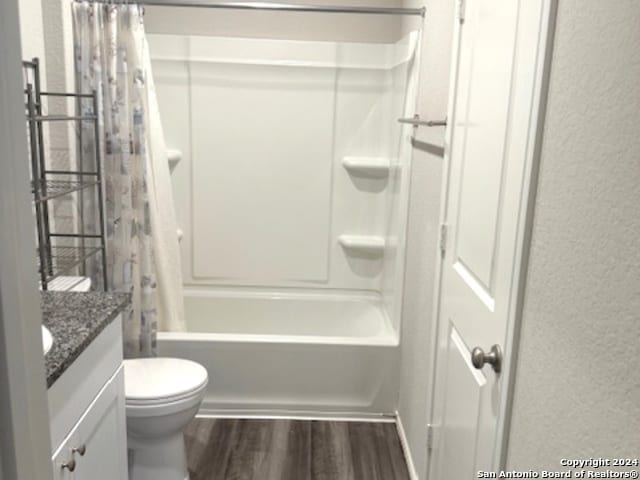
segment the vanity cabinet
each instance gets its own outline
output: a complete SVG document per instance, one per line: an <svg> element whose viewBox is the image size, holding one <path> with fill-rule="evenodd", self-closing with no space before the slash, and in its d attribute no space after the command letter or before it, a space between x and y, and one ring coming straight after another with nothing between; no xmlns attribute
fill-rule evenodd
<svg viewBox="0 0 640 480"><path fill-rule="evenodd" d="M126 479L126 453L123 448L123 439L126 439L124 396L124 380L123 369L120 368L103 389L84 413L53 457L55 480L75 479L79 480L110 479Z"/></svg>
<svg viewBox="0 0 640 480"><path fill-rule="evenodd" d="M120 319L116 319L98 335L49 390L52 445L52 460L55 480L127 480L126 422L124 379L124 368L122 364L122 347Z"/></svg>

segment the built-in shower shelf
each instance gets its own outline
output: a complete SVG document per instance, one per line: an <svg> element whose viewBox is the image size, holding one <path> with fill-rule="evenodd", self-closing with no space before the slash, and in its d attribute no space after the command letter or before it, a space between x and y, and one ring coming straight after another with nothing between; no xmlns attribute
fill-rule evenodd
<svg viewBox="0 0 640 480"><path fill-rule="evenodd" d="M343 166L352 174L373 177L384 177L388 176L391 167L391 163L389 159L384 157L370 157L348 156L344 156L342 162Z"/></svg>
<svg viewBox="0 0 640 480"><path fill-rule="evenodd" d="M345 249L350 250L364 252L371 254L375 254L382 255L385 247L385 240L383 236L367 235L349 235L345 234L338 237L338 241Z"/></svg>
<svg viewBox="0 0 640 480"><path fill-rule="evenodd" d="M173 170L177 164L181 161L182 157L183 156L182 151L175 149L167 149L167 152L166 150L170 170Z"/></svg>

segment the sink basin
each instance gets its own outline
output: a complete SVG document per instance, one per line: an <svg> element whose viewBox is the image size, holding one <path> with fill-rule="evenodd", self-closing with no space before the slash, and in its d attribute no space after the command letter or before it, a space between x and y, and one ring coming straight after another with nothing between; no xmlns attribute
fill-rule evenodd
<svg viewBox="0 0 640 480"><path fill-rule="evenodd" d="M48 352L49 352L51 348L53 343L53 339L51 334L49 330L44 326L42 326L42 335L43 351L45 356Z"/></svg>

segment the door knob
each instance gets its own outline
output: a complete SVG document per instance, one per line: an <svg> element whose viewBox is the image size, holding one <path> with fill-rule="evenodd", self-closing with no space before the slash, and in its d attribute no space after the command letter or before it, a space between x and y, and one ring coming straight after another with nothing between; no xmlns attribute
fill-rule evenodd
<svg viewBox="0 0 640 480"><path fill-rule="evenodd" d="M486 353L479 347L474 348L471 353L471 359L473 366L477 369L481 370L486 363L490 364L496 373L500 373L503 359L502 351L499 345L496 344L491 347L490 353Z"/></svg>

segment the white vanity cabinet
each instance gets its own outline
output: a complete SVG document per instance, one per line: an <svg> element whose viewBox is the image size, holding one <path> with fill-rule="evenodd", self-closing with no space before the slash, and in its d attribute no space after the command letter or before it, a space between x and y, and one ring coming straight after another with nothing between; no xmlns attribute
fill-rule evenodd
<svg viewBox="0 0 640 480"><path fill-rule="evenodd" d="M51 422L52 460L55 480L127 480L126 423L124 387L124 370L122 364L121 322L119 317L102 331L49 389L48 395Z"/></svg>

